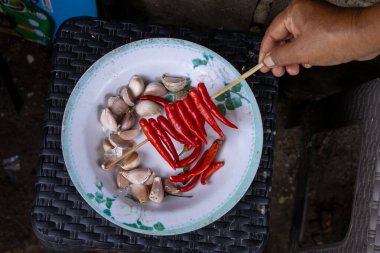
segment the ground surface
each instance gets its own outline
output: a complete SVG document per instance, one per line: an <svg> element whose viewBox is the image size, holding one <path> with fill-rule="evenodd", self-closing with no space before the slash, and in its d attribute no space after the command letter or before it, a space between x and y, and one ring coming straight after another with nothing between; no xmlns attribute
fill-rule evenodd
<svg viewBox="0 0 380 253"><path fill-rule="evenodd" d="M17 114L8 95L4 85L0 85L0 140L0 160L4 159L17 155L20 157L20 171L14 173L16 181L12 181L2 167L0 170L0 191L3 198L2 205L0 212L0 252L42 252L42 248L39 244L32 231L30 219L30 210L32 198L34 190L34 181L36 173L39 145L41 137L43 114L47 89L48 78L50 62L50 55L46 48L11 37L0 35L0 51L4 58L9 64L14 77L15 83L19 89L21 95L24 102L21 112ZM27 61L27 54L34 56L34 62L30 64Z"/></svg>

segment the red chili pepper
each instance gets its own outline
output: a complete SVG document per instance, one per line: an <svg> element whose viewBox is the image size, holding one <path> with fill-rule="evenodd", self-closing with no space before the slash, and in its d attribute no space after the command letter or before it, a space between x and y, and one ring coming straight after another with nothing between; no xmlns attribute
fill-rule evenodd
<svg viewBox="0 0 380 253"><path fill-rule="evenodd" d="M140 119L139 123L143 131L147 138L155 148L160 154L169 164L173 169L176 169L177 165L175 163L172 159L169 153L165 148L161 142L161 141L152 127L145 118L141 118L143 119Z"/></svg>
<svg viewBox="0 0 380 253"><path fill-rule="evenodd" d="M215 158L218 151L219 150L222 143L222 141L217 139L218 140L215 140L207 152L205 159L202 164L197 170L193 170L189 171L189 175L190 174L193 176L199 175L205 171L211 164Z"/></svg>
<svg viewBox="0 0 380 253"><path fill-rule="evenodd" d="M237 129L238 127L225 118L216 106L211 99L211 98L204 83L199 83L198 86L198 90L201 97L204 102L208 108L211 112L214 117L215 117L224 124L232 128L233 128Z"/></svg>
<svg viewBox="0 0 380 253"><path fill-rule="evenodd" d="M179 101L176 101L174 105L175 105L179 115L180 116L182 120L190 131L192 133L196 136L205 144L207 144L207 141L205 137L198 128L191 116L189 112L184 104L181 100L177 100Z"/></svg>
<svg viewBox="0 0 380 253"><path fill-rule="evenodd" d="M206 106L205 104L200 97L197 90L195 88L191 88L188 93L192 99L194 103L198 109L200 113L205 119L208 123L218 134L221 138L223 141L224 139L224 134L213 117L209 110Z"/></svg>
<svg viewBox="0 0 380 253"><path fill-rule="evenodd" d="M187 96L183 101L188 111L192 117L195 121L198 127L201 131L203 136L207 137L207 134L204 127L205 121L205 120L196 107L193 102L191 98L191 97Z"/></svg>
<svg viewBox="0 0 380 253"><path fill-rule="evenodd" d="M182 121L178 115L175 110L175 106L172 104L168 104L165 108L166 115L169 121L172 125L186 142L190 143L192 146L196 147L200 145L200 144L196 142L194 136L191 135L186 126Z"/></svg>
<svg viewBox="0 0 380 253"><path fill-rule="evenodd" d="M182 168L190 165L198 158L200 154L202 149L202 145L197 146L199 147L195 147L194 151L188 156L185 158L179 161L179 167Z"/></svg>
<svg viewBox="0 0 380 253"><path fill-rule="evenodd" d="M183 174L175 176L170 176L170 181L175 182L184 182L190 179L193 176L188 172ZM201 157L190 171L193 170L197 170L199 166L201 166L206 156L207 152L206 150Z"/></svg>
<svg viewBox="0 0 380 253"><path fill-rule="evenodd" d="M191 144L186 142L173 127L167 119L161 115L157 117L157 120L161 127L173 138L179 142L185 145L186 149L189 150L193 147L192 146Z"/></svg>
<svg viewBox="0 0 380 253"><path fill-rule="evenodd" d="M200 175L193 177L193 179L184 186L178 189L182 192L186 192L192 189L197 183L200 177Z"/></svg>
<svg viewBox="0 0 380 253"><path fill-rule="evenodd" d="M170 123L164 116L161 115L157 117L157 121L164 130L173 138L179 142L184 144L186 143L182 137L179 134L173 127Z"/></svg>
<svg viewBox="0 0 380 253"><path fill-rule="evenodd" d="M141 100L149 100L154 102L164 107L165 106L168 104L170 104L166 100L160 97L151 95L144 95L138 98Z"/></svg>
<svg viewBox="0 0 380 253"><path fill-rule="evenodd" d="M217 162L213 164L206 169L203 173L201 177L201 184L204 185L206 184L206 179L212 174L220 168L224 166L224 162Z"/></svg>
<svg viewBox="0 0 380 253"><path fill-rule="evenodd" d="M172 141L168 135L161 127L157 122L155 119L151 118L148 121L153 128L155 130L159 137L171 153L176 163L179 163L179 157Z"/></svg>

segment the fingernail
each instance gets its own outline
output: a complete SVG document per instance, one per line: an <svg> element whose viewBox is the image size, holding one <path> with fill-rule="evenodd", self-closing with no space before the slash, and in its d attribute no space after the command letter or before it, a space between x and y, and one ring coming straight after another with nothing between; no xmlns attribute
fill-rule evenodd
<svg viewBox="0 0 380 253"><path fill-rule="evenodd" d="M271 56L272 55L266 55L263 61L264 65L268 67L274 67L275 65Z"/></svg>
<svg viewBox="0 0 380 253"><path fill-rule="evenodd" d="M302 65L306 68L311 68L313 66L309 64L304 64Z"/></svg>

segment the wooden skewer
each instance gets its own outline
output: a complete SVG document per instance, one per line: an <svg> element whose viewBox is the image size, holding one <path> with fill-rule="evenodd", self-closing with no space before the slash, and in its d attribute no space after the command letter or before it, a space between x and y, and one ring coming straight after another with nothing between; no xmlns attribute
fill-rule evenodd
<svg viewBox="0 0 380 253"><path fill-rule="evenodd" d="M250 76L256 72L264 66L264 64L262 63L260 63L258 64L243 74L239 77L223 88L211 96L212 99L214 99L222 94L236 85Z"/></svg>
<svg viewBox="0 0 380 253"><path fill-rule="evenodd" d="M214 99L233 87L253 74L263 67L265 65L262 63L260 63L255 66L243 74L226 86L224 87L216 93L211 96L212 99ZM106 169L110 169L114 166L120 161L147 143L148 141L146 138L145 140L141 142L125 153L110 163L106 165Z"/></svg>

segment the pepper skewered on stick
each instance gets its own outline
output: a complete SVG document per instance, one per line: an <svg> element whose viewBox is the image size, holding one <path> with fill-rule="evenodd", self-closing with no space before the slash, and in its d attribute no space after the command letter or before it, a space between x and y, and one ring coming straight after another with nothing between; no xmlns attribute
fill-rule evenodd
<svg viewBox="0 0 380 253"><path fill-rule="evenodd" d="M263 67L265 65L262 63L258 63L258 64L246 72L236 79L213 95L212 96L211 98L214 99L233 87L253 74ZM129 155L148 142L148 140L144 140L128 151L121 156L109 163L104 166L108 169L109 169L116 165L116 164Z"/></svg>

